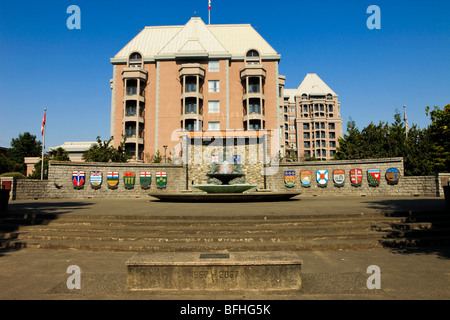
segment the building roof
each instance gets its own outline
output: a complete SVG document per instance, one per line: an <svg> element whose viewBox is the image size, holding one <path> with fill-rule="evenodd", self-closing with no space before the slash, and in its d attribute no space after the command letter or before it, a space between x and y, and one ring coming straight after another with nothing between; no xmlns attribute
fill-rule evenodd
<svg viewBox="0 0 450 320"><path fill-rule="evenodd" d="M199 17L193 17L183 26L165 26L147 27L143 30L112 58L111 63L124 63L132 52L137 51L142 53L145 61L172 59L179 57L201 57L243 59L247 51L254 48L260 52L262 59L272 59L279 60L280 56L254 28L249 24L217 25L206 25Z"/></svg>
<svg viewBox="0 0 450 320"><path fill-rule="evenodd" d="M60 147L67 151L68 152L84 152L88 150L89 150L92 145L96 145L98 143L95 141L93 142L66 142L60 146L52 147L49 148L50 151L56 149Z"/></svg>
<svg viewBox="0 0 450 320"><path fill-rule="evenodd" d="M337 95L317 74L313 73L308 73L310 74L307 74L297 90L299 95L307 94L308 95L325 95L330 94L334 96L338 96Z"/></svg>

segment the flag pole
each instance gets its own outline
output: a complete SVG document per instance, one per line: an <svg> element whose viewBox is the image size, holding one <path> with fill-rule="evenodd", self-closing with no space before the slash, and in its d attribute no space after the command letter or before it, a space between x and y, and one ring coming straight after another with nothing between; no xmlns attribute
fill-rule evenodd
<svg viewBox="0 0 450 320"><path fill-rule="evenodd" d="M209 16L208 14L208 25L210 25L211 13L211 0L209 0L209 4L208 9L209 9L208 12Z"/></svg>
<svg viewBox="0 0 450 320"><path fill-rule="evenodd" d="M45 135L46 117L46 108L44 108L44 116L42 126L42 134L43 138L42 151L41 162L41 180L43 180L44 164L44 159L45 141Z"/></svg>

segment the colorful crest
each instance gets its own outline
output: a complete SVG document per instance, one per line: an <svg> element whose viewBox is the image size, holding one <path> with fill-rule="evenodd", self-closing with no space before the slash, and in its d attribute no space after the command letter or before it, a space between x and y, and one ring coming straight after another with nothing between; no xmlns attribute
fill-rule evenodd
<svg viewBox="0 0 450 320"><path fill-rule="evenodd" d="M345 183L345 170L339 169L333 171L333 178L334 186L337 187L343 187Z"/></svg>
<svg viewBox="0 0 450 320"><path fill-rule="evenodd" d="M361 185L363 178L362 169L351 169L350 172L350 176L351 184L356 187L361 186Z"/></svg>
<svg viewBox="0 0 450 320"><path fill-rule="evenodd" d="M286 187L291 188L295 186L295 175L296 177L295 171L285 171L284 173L284 177L285 185Z"/></svg>
<svg viewBox="0 0 450 320"><path fill-rule="evenodd" d="M379 186L380 180L380 175L381 177L380 170L378 169L370 169L367 171L367 175L369 186L375 187Z"/></svg>
<svg viewBox="0 0 450 320"><path fill-rule="evenodd" d="M98 189L101 187L102 181L102 173L99 171L92 171L90 174L90 179L91 187L94 189Z"/></svg>
<svg viewBox="0 0 450 320"><path fill-rule="evenodd" d="M132 189L134 188L135 180L135 173L133 172L127 172L125 173L124 174L124 184L126 189Z"/></svg>
<svg viewBox="0 0 450 320"><path fill-rule="evenodd" d="M149 172L141 172L140 174L140 178L141 188L144 189L149 189L151 184L151 173Z"/></svg>
<svg viewBox="0 0 450 320"><path fill-rule="evenodd" d="M239 155L234 155L233 158L233 163L237 164L241 164L241 156Z"/></svg>
<svg viewBox="0 0 450 320"><path fill-rule="evenodd" d="M311 171L307 170L302 170L300 174L300 178L302 187L309 188L311 185L311 178L312 174Z"/></svg>
<svg viewBox="0 0 450 320"><path fill-rule="evenodd" d="M387 180L389 184L397 184L400 178L400 172L398 169L394 168L391 168L386 171L386 180Z"/></svg>
<svg viewBox="0 0 450 320"><path fill-rule="evenodd" d="M217 155L212 155L211 158L211 162L214 163L218 163L219 161L219 156Z"/></svg>
<svg viewBox="0 0 450 320"><path fill-rule="evenodd" d="M107 172L107 180L108 188L112 189L116 189L118 187L119 179L119 173L117 172Z"/></svg>
<svg viewBox="0 0 450 320"><path fill-rule="evenodd" d="M85 173L82 171L73 171L72 181L75 189L80 189L84 188L85 178Z"/></svg>
<svg viewBox="0 0 450 320"><path fill-rule="evenodd" d="M165 172L157 172L156 175L156 181L157 187L158 189L162 189L166 188L167 180L167 173Z"/></svg>
<svg viewBox="0 0 450 320"><path fill-rule="evenodd" d="M317 182L319 187L325 187L327 186L328 178L328 170L317 170L316 172Z"/></svg>

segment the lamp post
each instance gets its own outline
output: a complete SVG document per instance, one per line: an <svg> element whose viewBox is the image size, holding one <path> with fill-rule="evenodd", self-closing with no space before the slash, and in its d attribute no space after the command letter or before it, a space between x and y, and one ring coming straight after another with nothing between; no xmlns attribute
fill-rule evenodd
<svg viewBox="0 0 450 320"><path fill-rule="evenodd" d="M167 148L168 146L167 145L163 145L163 146L165 150L165 163L167 163L167 159L166 154Z"/></svg>

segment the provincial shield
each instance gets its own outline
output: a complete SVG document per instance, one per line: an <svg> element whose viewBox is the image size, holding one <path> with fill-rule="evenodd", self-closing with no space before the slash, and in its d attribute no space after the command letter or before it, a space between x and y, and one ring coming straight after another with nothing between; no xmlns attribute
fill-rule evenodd
<svg viewBox="0 0 450 320"><path fill-rule="evenodd" d="M156 175L156 180L157 188L160 189L164 189L166 188L167 180L167 173L165 172L157 172Z"/></svg>
<svg viewBox="0 0 450 320"><path fill-rule="evenodd" d="M397 184L400 178L400 172L398 169L394 168L391 168L386 171L386 179L389 185L390 184Z"/></svg>
<svg viewBox="0 0 450 320"><path fill-rule="evenodd" d="M132 189L134 188L135 180L135 173L133 172L127 172L125 173L124 174L124 184L126 189Z"/></svg>
<svg viewBox="0 0 450 320"><path fill-rule="evenodd" d="M367 171L367 175L369 186L375 187L379 186L380 180L380 175L381 177L380 170L378 169L370 169Z"/></svg>
<svg viewBox="0 0 450 320"><path fill-rule="evenodd" d="M94 189L100 189L102 182L102 173L99 171L92 171L90 174L90 179L91 187Z"/></svg>
<svg viewBox="0 0 450 320"><path fill-rule="evenodd" d="M150 188L151 182L151 173L149 172L141 172L140 174L140 178L141 188L145 190Z"/></svg>
<svg viewBox="0 0 450 320"><path fill-rule="evenodd" d="M75 189L82 189L84 188L85 178L85 173L82 171L73 171L72 181Z"/></svg>
<svg viewBox="0 0 450 320"><path fill-rule="evenodd" d="M295 186L295 171L285 171L284 174L285 186L289 188L291 188Z"/></svg>
<svg viewBox="0 0 450 320"><path fill-rule="evenodd" d="M350 178L352 186L358 187L362 185L361 184L363 179L362 169L351 169L350 172Z"/></svg>
<svg viewBox="0 0 450 320"><path fill-rule="evenodd" d="M107 180L108 188L111 189L117 189L119 181L119 173L117 172L107 172Z"/></svg>
<svg viewBox="0 0 450 320"><path fill-rule="evenodd" d="M319 187L325 187L327 186L328 178L328 170L317 170L316 172L317 182Z"/></svg>
<svg viewBox="0 0 450 320"><path fill-rule="evenodd" d="M312 174L311 171L307 170L302 170L300 174L301 183L302 187L309 188L311 185L311 178Z"/></svg>
<svg viewBox="0 0 450 320"><path fill-rule="evenodd" d="M345 170L338 169L333 171L333 178L334 186L337 187L343 187L345 183Z"/></svg>

